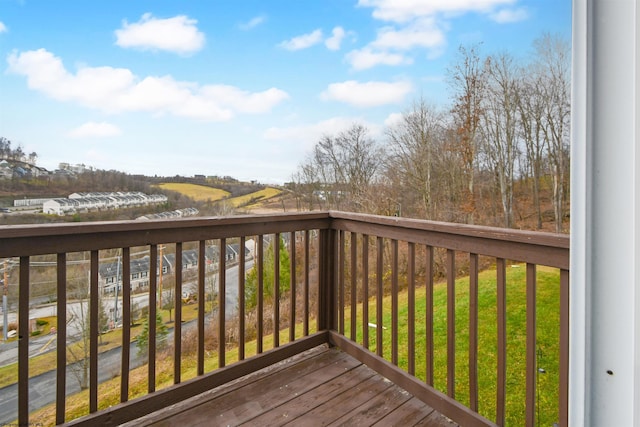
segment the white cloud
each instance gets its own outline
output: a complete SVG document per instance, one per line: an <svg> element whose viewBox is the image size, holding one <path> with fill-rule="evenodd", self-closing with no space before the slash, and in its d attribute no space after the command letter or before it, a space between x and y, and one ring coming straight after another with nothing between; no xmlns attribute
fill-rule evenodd
<svg viewBox="0 0 640 427"><path fill-rule="evenodd" d="M325 40L325 46L330 50L335 51L340 49L342 41L346 35L345 30L341 27L337 26L332 31L332 36Z"/></svg>
<svg viewBox="0 0 640 427"><path fill-rule="evenodd" d="M496 7L516 4L517 0L405 0L401 1L395 0L358 0L358 6L373 8L373 17L380 20L403 23L408 22L419 17L432 16L438 14L460 14L468 12L478 12L491 13Z"/></svg>
<svg viewBox="0 0 640 427"><path fill-rule="evenodd" d="M393 127L403 122L404 116L402 113L392 113L385 119L384 124L387 127Z"/></svg>
<svg viewBox="0 0 640 427"><path fill-rule="evenodd" d="M413 60L400 53L394 53L386 51L374 51L369 47L365 47L365 48L349 52L345 57L346 59L354 70L362 70L371 68L378 65L388 65L393 66L411 64Z"/></svg>
<svg viewBox="0 0 640 427"><path fill-rule="evenodd" d="M181 15L165 19L155 18L149 13L145 13L138 22L130 24L125 20L121 29L115 31L117 45L124 48L134 48L144 50L162 50L182 54L189 54L201 50L205 42L205 34L199 31L196 25L197 21Z"/></svg>
<svg viewBox="0 0 640 427"><path fill-rule="evenodd" d="M392 27L385 27L379 30L376 39L370 45L379 49L388 49L409 50L416 47L432 49L438 48L444 45L446 41L444 33L438 26L434 18L425 18L416 21L400 29Z"/></svg>
<svg viewBox="0 0 640 427"><path fill-rule="evenodd" d="M334 135L347 129L355 123L360 123L368 129L372 138L381 135L381 126L367 122L363 119L350 117L335 117L315 123L297 126L285 127L272 127L267 129L263 134L264 140L277 141L287 141L298 145L302 145L304 149L309 149L325 135Z"/></svg>
<svg viewBox="0 0 640 427"><path fill-rule="evenodd" d="M308 48L314 45L321 43L323 38L323 34L321 29L317 29L313 31L313 32L292 38L292 39L281 42L279 46L287 50L294 51Z"/></svg>
<svg viewBox="0 0 640 427"><path fill-rule="evenodd" d="M100 138L111 137L121 135L121 130L115 125L105 122L88 122L72 130L68 134L68 136L74 138Z"/></svg>
<svg viewBox="0 0 640 427"><path fill-rule="evenodd" d="M352 80L343 82L330 84L327 89L321 95L321 99L326 100L332 100L346 103L358 107L370 107L403 102L404 98L412 89L411 83L407 81L401 81L393 83L373 81L362 83Z"/></svg>
<svg viewBox="0 0 640 427"><path fill-rule="evenodd" d="M258 26L266 21L266 17L264 16L256 16L247 22L239 24L239 28L242 30L247 31L254 28Z"/></svg>
<svg viewBox="0 0 640 427"><path fill-rule="evenodd" d="M167 114L210 121L228 121L238 113L265 113L289 97L287 93L277 88L271 88L261 92L248 92L232 86L224 85L202 85L192 82L177 81L171 76L149 76L142 78L135 76L129 69L106 67L82 67L74 74L66 70L60 58L42 48L38 50L10 54L8 58L9 72L25 76L29 88L43 93L52 98L62 101L75 102L81 105L110 113L133 112L147 112L158 115Z"/></svg>
<svg viewBox="0 0 640 427"><path fill-rule="evenodd" d="M521 8L517 9L503 9L490 15L491 19L498 23L513 23L522 21L528 19L529 13L526 8Z"/></svg>
<svg viewBox="0 0 640 427"><path fill-rule="evenodd" d="M0 33L8 32L8 29L5 24L1 21L0 22Z"/></svg>

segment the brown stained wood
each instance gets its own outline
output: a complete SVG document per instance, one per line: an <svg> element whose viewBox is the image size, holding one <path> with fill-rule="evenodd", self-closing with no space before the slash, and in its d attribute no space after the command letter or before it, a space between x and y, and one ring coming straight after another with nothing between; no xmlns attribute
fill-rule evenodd
<svg viewBox="0 0 640 427"><path fill-rule="evenodd" d="M440 413L434 411L424 419L414 424L414 427L453 427L458 425Z"/></svg>
<svg viewBox="0 0 640 427"><path fill-rule="evenodd" d="M455 323L455 308L456 294L455 279L456 275L455 264L455 252L452 250L447 250L446 271L447 269L447 393L450 398L455 398Z"/></svg>
<svg viewBox="0 0 640 427"><path fill-rule="evenodd" d="M427 383L433 382L433 267L433 247L445 248L450 254L457 250L498 257L498 311L497 388L496 398L498 423L504 423L506 380L506 293L505 258L524 261L531 265L539 264L559 267L561 271L560 312L560 380L559 417L560 425L566 425L568 416L569 264L568 236L507 230L336 212L317 212L310 214L275 215L262 217L214 218L174 221L155 221L144 223L125 221L109 223L74 224L44 226L0 226L0 255L17 256L28 266L30 256L42 254L62 254L82 250L91 251L90 288L93 295L97 295L98 283L99 249L151 245L151 282L156 274L158 245L167 242L200 241L199 269L205 267L204 242L210 239L223 239L247 235L273 233L277 236L285 232L304 231L307 247L309 230L317 230L321 232L319 258L319 329L345 329L344 306L347 288L344 282L345 267L345 233L350 233L353 242L356 233L376 236L378 247L378 295L382 295L383 240L388 238L392 245L400 240L427 245ZM96 301L90 301L91 315L89 411L93 413L98 409L97 382L98 365L97 340L98 331ZM529 322L527 362L528 368L527 423L532 424L532 404L533 398L532 375L535 323ZM149 392L155 389L155 363L154 344L156 281L150 296L150 339ZM477 326L471 300L470 307L470 360L469 364L470 406L474 407L474 359L474 330ZM122 349L122 371L121 400L128 399L128 355ZM23 388L19 393L19 421L29 421L24 408L28 401L28 394ZM28 268L21 265L20 296L28 286ZM382 354L382 317L377 315L378 352ZM204 272L199 276L199 306L204 303ZM392 308L391 335L397 337L397 312ZM398 269L397 256L391 260L392 270L391 287L395 290L393 269ZM351 269L355 273L356 245L352 244ZM392 359L397 363L397 338L392 341ZM351 306L356 293L353 283L361 278L351 277ZM18 367L22 377L28 376L28 362ZM179 370L180 349L174 355L174 370ZM123 324L131 308L123 305ZM308 281L309 263L305 258L305 282ZM204 351L197 351L198 365L204 356ZM363 271L366 255L368 249L363 246ZM279 314L274 317L277 332ZM351 336L355 329L352 316ZM179 382L179 375L174 375L174 381ZM123 278L123 286L127 286L127 279ZM455 381L449 377L448 384Z"/></svg>
<svg viewBox="0 0 640 427"><path fill-rule="evenodd" d="M198 304L197 325L198 333L197 360L197 375L204 375L204 363L205 331L205 288L206 262L205 258L206 248L206 241L202 240L199 242L198 265L198 287L197 292L198 296L197 300Z"/></svg>
<svg viewBox="0 0 640 427"><path fill-rule="evenodd" d="M148 347L148 393L155 392L156 362L156 347L157 315L158 311L157 306L158 276L163 273L158 268L158 246L154 244L150 246L149 280L149 290L148 333L147 337Z"/></svg>
<svg viewBox="0 0 640 427"><path fill-rule="evenodd" d="M29 389L29 300L29 269L30 261L28 256L20 257L19 276L19 301L18 324L18 356L19 360L18 367L18 425L28 425L29 409L28 403Z"/></svg>
<svg viewBox="0 0 640 427"><path fill-rule="evenodd" d="M310 425L315 425L328 423L338 419L344 414L354 410L366 402L371 400L380 393L392 386L392 383L379 376L373 376L368 379L334 396L324 404L313 409L303 415L302 419L292 420L283 425L300 425L301 421Z"/></svg>
<svg viewBox="0 0 640 427"><path fill-rule="evenodd" d="M426 294L426 312L425 316L426 338L426 384L433 386L434 380L434 320L433 322L434 310L433 296L434 286L433 274L434 258L434 252L432 246L425 246L426 254L425 272L426 280L425 286Z"/></svg>
<svg viewBox="0 0 640 427"><path fill-rule="evenodd" d="M363 333L363 346L368 349L369 347L369 282L368 278L369 274L369 235L362 235L362 273L361 277L362 281L362 290L363 294L362 299L362 307L363 319L362 323Z"/></svg>
<svg viewBox="0 0 640 427"><path fill-rule="evenodd" d="M122 296L123 300L122 311L122 340L121 363L121 392L120 401L125 403L128 399L129 389L130 349L131 335L131 291L130 280L131 276L130 271L130 248L123 248L122 253Z"/></svg>
<svg viewBox="0 0 640 427"><path fill-rule="evenodd" d="M295 341L296 312L296 300L297 296L296 281L296 232L290 232L290 242L289 249L290 263L289 267L290 275L290 282L289 303L290 307L289 316L289 342Z"/></svg>
<svg viewBox="0 0 640 427"><path fill-rule="evenodd" d="M375 423L381 418L389 414L399 406L403 404L412 397L409 393L394 385L377 394L373 398L368 400L358 407L344 415L335 421L329 424L329 426L366 426Z"/></svg>
<svg viewBox="0 0 640 427"><path fill-rule="evenodd" d="M160 409L165 408L218 387L231 383L246 375L253 374L261 369L269 367L291 357L310 350L327 342L327 332L320 332L284 345L266 352L192 379L163 389L147 396L124 403L119 404L94 414L89 415L67 423L68 426L113 426L132 421L131 425L136 426L140 424L139 419Z"/></svg>
<svg viewBox="0 0 640 427"><path fill-rule="evenodd" d="M65 420L66 368L66 355L67 327L66 322L59 322L57 326L56 337L56 347L57 351L56 358L56 424L62 424ZM67 283L66 254L62 253L57 255L57 313L66 313L67 295L66 291Z"/></svg>
<svg viewBox="0 0 640 427"><path fill-rule="evenodd" d="M415 373L415 291L415 244L411 243L408 243L408 269L407 273L408 283L408 349L407 347L408 355L408 367L407 369L409 374L414 375Z"/></svg>
<svg viewBox="0 0 640 427"><path fill-rule="evenodd" d="M257 301L257 353L259 354L263 352L264 335L264 317L263 319L264 311L264 235L258 235L258 247L257 272L258 278Z"/></svg>
<svg viewBox="0 0 640 427"><path fill-rule="evenodd" d="M98 358L99 312L99 300L94 296L98 295L99 289L98 277L99 257L98 250L91 252L90 290L89 317L90 336L89 341L89 410L91 414L98 410Z"/></svg>
<svg viewBox="0 0 640 427"><path fill-rule="evenodd" d="M433 408L425 404L415 397L411 397L400 406L371 426L375 427L402 426L412 426L424 419L434 412Z"/></svg>
<svg viewBox="0 0 640 427"><path fill-rule="evenodd" d="M536 380L537 376L536 347L536 268L535 264L527 264L526 269L526 399L525 407L526 409L525 424L530 427L534 427L536 420Z"/></svg>
<svg viewBox="0 0 640 427"><path fill-rule="evenodd" d="M373 377L376 373L362 364L352 369L347 370L340 375L293 399L268 411L241 425L251 425L262 426L281 425L296 419L302 422L307 420L306 414L310 411L320 407L325 404L335 396Z"/></svg>
<svg viewBox="0 0 640 427"><path fill-rule="evenodd" d="M181 362L182 356L181 352L182 342L182 269L182 242L177 242L175 246L175 276L174 301L175 305L174 330L174 384L179 384L181 381Z"/></svg>
<svg viewBox="0 0 640 427"><path fill-rule="evenodd" d="M304 233L304 291L303 295L304 307L303 330L304 337L309 335L309 318L311 314L310 311L309 291L310 289L310 240L309 242L310 235L309 230L305 230Z"/></svg>
<svg viewBox="0 0 640 427"><path fill-rule="evenodd" d="M458 251L514 260L525 261L540 265L545 265L565 269L569 269L569 235L506 229L491 227L387 217L333 211L329 213L333 219L330 226L339 230L377 235L386 238L407 241Z"/></svg>
<svg viewBox="0 0 640 427"><path fill-rule="evenodd" d="M454 224L331 211L257 216L246 216L199 218L164 221L121 221L74 224L48 224L9 226L0 226L0 238L4 241L0 248L0 258L57 253L61 251L70 252L119 247L130 247L169 242L188 241L245 235L255 235L300 230L327 229L330 225L340 229L467 252L497 257L502 257L565 269L569 269L569 235L504 229L460 224Z"/></svg>
<svg viewBox="0 0 640 427"><path fill-rule="evenodd" d="M225 329L226 279L226 239L222 238L220 241L219 249L218 278L218 354L218 367L224 367L226 363L225 357L226 355L225 346L226 342L225 335Z"/></svg>
<svg viewBox="0 0 640 427"><path fill-rule="evenodd" d="M238 355L239 360L245 360L245 282L246 256L246 237L241 235L240 242L240 258L238 268L238 328L239 332Z"/></svg>
<svg viewBox="0 0 640 427"><path fill-rule="evenodd" d="M478 290L479 258L477 254L470 254L469 273L469 403L470 410L478 411L478 365L477 361L478 349Z"/></svg>
<svg viewBox="0 0 640 427"><path fill-rule="evenodd" d="M357 326L357 277L358 279L357 270L357 236L355 233L351 233L351 249L350 258L351 263L350 270L351 283L350 292L351 299L350 306L351 317L350 328L350 338L354 341L356 340Z"/></svg>
<svg viewBox="0 0 640 427"><path fill-rule="evenodd" d="M281 344L279 343L280 321L280 233L275 233L273 242L274 254L274 274L273 297L273 322L274 326L273 335L273 346L277 347Z"/></svg>
<svg viewBox="0 0 640 427"><path fill-rule="evenodd" d="M126 427L141 426L203 426L242 425L247 426L306 425L394 425L401 426L420 425L443 426L444 417L434 417L433 409L357 360L338 349L322 346L311 349L292 358L206 392L125 424ZM431 424L425 424L424 420L430 420ZM457 426L449 422L450 427Z"/></svg>
<svg viewBox="0 0 640 427"><path fill-rule="evenodd" d="M327 229L331 221L328 212L311 212L307 213L286 213L274 215L219 217L176 219L164 221L122 221L96 222L77 224L51 224L0 226L0 237L3 243L0 247L0 258L7 258L25 255L40 255L62 252L75 252L122 247L130 247L181 241L184 242L236 237L242 235L260 235L299 230Z"/></svg>
<svg viewBox="0 0 640 427"><path fill-rule="evenodd" d="M381 357L383 353L383 322L382 318L383 310L383 246L383 239L379 236L376 240L377 248L376 277L376 354Z"/></svg>
<svg viewBox="0 0 640 427"><path fill-rule="evenodd" d="M346 246L345 237L345 233L339 230L338 235L339 248L338 255L338 299L338 331L342 334L344 334L345 328L345 244Z"/></svg>
<svg viewBox="0 0 640 427"><path fill-rule="evenodd" d="M433 388L381 357L366 350L349 340L333 331L329 331L329 338L330 342L368 366L386 378L407 391L436 410L447 414L451 419L464 426L493 426L494 424L460 403Z"/></svg>
<svg viewBox="0 0 640 427"><path fill-rule="evenodd" d="M505 259L498 258L496 261L497 279L497 352L497 382L496 405L496 424L503 426L505 423L506 383L506 359L507 355L506 346L507 335L506 324L506 263Z"/></svg>
<svg viewBox="0 0 640 427"><path fill-rule="evenodd" d="M397 240L392 240L392 250L391 299L392 312L391 327L392 362L394 365L398 365L398 341L399 337L398 330L398 275L399 277L398 253L399 249Z"/></svg>
<svg viewBox="0 0 640 427"><path fill-rule="evenodd" d="M213 419L217 425L237 425L243 422L248 421L301 395L331 380L360 365L356 360L329 350L314 356L290 363L283 369L274 374L265 373L246 384L241 384L233 388L233 392L229 392L214 399L199 403L179 412L173 411L168 415L172 418L161 423L163 425L210 425Z"/></svg>

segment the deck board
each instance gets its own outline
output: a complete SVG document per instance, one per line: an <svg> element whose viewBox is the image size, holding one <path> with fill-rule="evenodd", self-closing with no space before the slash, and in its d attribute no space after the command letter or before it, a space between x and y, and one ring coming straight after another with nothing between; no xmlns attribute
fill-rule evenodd
<svg viewBox="0 0 640 427"><path fill-rule="evenodd" d="M428 406L357 360L336 348L321 346L261 371L146 416L135 421L136 426L259 426L298 425L311 426L320 425L345 426L350 425L407 426L414 425L451 427L455 425Z"/></svg>

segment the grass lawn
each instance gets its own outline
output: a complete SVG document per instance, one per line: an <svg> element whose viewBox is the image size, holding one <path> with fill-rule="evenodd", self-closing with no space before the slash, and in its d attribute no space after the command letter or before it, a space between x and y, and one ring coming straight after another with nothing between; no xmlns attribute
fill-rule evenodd
<svg viewBox="0 0 640 427"><path fill-rule="evenodd" d="M537 342L538 366L547 372L538 376L539 415L540 425L551 425L558 420L559 348L559 270L538 266L537 277ZM526 296L526 268L523 264L507 268L507 350L506 423L511 426L522 425L525 416ZM497 299L495 271L483 271L479 276L478 327L479 331L478 358L479 413L495 422L496 406L497 354ZM456 399L465 405L469 404L468 358L469 320L469 281L467 277L456 280L456 379L455 383ZM447 330L446 283L434 285L434 387L446 394L447 390L447 349L446 334ZM415 354L416 376L422 380L426 379L426 302L425 287L416 289L415 329L416 333ZM400 292L398 322L399 347L398 365L406 370L408 365L408 292ZM384 298L383 331L384 358L391 361L391 298ZM357 340L362 344L362 308L360 304L357 311ZM375 299L369 301L369 322L376 324ZM370 351L376 352L375 328L369 328ZM350 336L350 310L345 311L345 335Z"/></svg>

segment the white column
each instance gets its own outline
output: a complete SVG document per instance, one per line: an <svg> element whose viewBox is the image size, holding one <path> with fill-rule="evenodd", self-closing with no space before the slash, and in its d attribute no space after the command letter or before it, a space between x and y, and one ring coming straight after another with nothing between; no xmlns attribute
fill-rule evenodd
<svg viewBox="0 0 640 427"><path fill-rule="evenodd" d="M640 426L640 154L638 133L639 43L638 29L639 15L636 0L573 0L573 82L571 224L571 255L570 424L577 426Z"/></svg>

